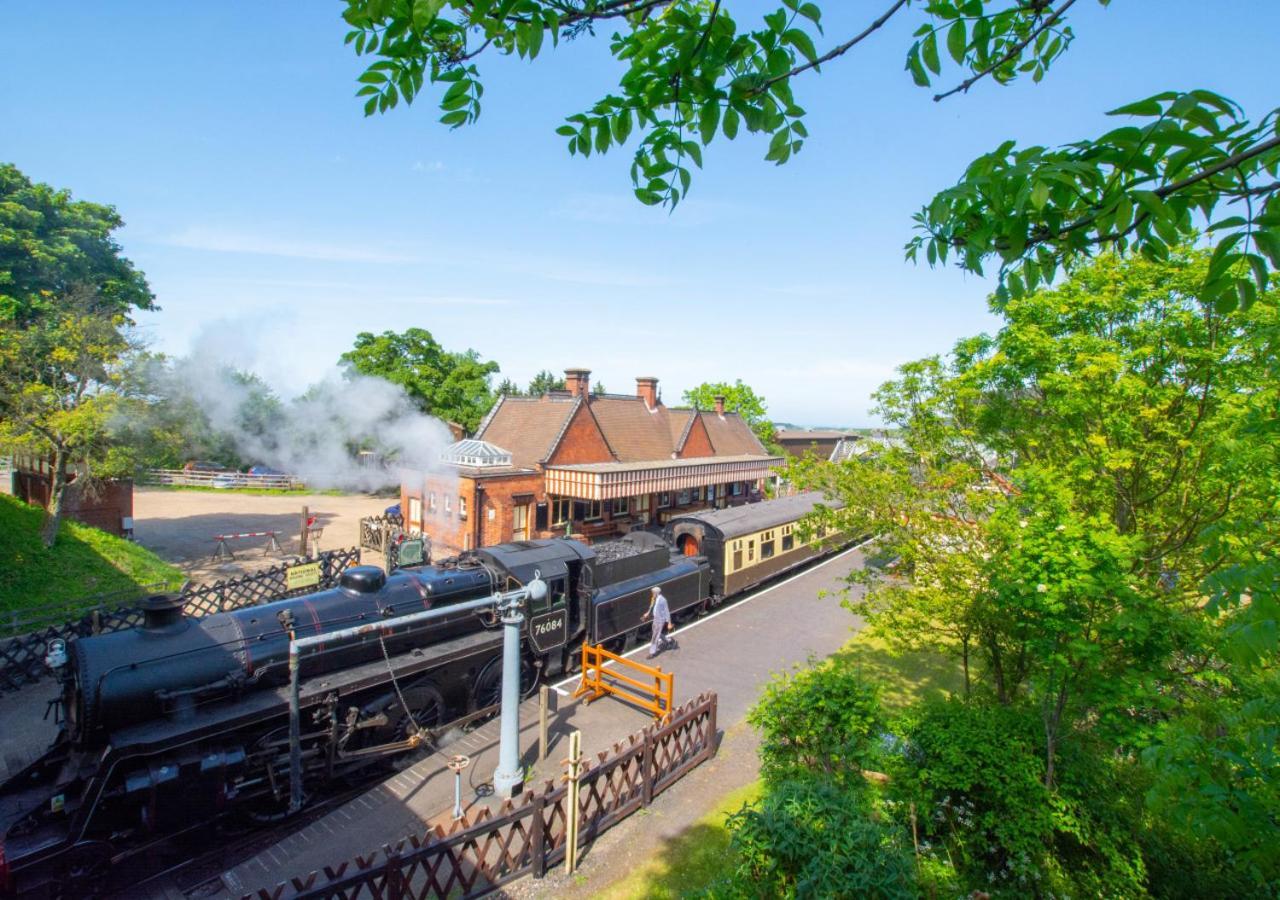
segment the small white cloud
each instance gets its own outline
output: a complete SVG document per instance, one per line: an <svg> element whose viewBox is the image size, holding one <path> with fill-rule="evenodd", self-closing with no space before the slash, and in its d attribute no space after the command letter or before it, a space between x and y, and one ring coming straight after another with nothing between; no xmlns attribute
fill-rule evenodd
<svg viewBox="0 0 1280 900"><path fill-rule="evenodd" d="M199 226L194 226L163 238L159 242L167 245L202 251L272 256L289 258L354 262L395 263L410 263L423 261L416 257L387 251L381 248L352 244L272 236L256 233Z"/></svg>
<svg viewBox="0 0 1280 900"><path fill-rule="evenodd" d="M446 165L440 160L433 160L429 161L417 160L412 165L412 171L421 172L442 172L446 169Z"/></svg>

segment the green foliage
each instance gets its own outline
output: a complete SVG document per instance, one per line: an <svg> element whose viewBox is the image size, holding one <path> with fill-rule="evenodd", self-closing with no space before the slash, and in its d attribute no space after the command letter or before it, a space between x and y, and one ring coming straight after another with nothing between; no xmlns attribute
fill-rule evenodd
<svg viewBox="0 0 1280 900"><path fill-rule="evenodd" d="M482 361L476 351L454 352L444 350L425 329L411 328L402 333L385 332L380 335L364 332L357 335L354 348L341 356L341 361L360 374L379 377L401 386L424 412L460 425L468 432L474 431L494 401L488 380L499 370L498 363Z"/></svg>
<svg viewBox="0 0 1280 900"><path fill-rule="evenodd" d="M359 78L366 116L412 101L428 82L440 89L441 122L453 129L477 120L483 89L475 60L486 52L535 59L545 48L613 26L608 50L624 67L617 88L558 128L570 152L584 157L635 141L630 179L641 203L675 207L690 191L693 169L703 166L703 148L720 136L733 141L743 129L767 141L765 159L781 166L801 150L809 135L792 81L844 56L895 16L919 16L904 67L916 85L928 87L953 63L961 81L932 97L936 102L967 91L986 78L1005 85L1026 74L1038 83L1075 39L1066 14L1075 1L1017 2L1006 0L898 0L862 30L820 52L823 14L820 3L784 0L751 28L741 29L723 0L483 0L346 0L347 41L359 55L376 57ZM1215 243L1212 264L1199 291L1222 312L1254 302L1280 261L1280 109L1252 122L1235 102L1207 90L1166 91L1113 110L1111 114L1142 120L1060 148L1001 146L971 163L958 185L940 193L914 217L919 234L906 245L907 256L981 272L987 259L1000 260L1000 299L1020 297L1102 248L1133 249L1156 261L1194 234L1198 215L1209 220Z"/></svg>
<svg viewBox="0 0 1280 900"><path fill-rule="evenodd" d="M95 289L95 309L107 315L127 315L132 308L153 309L153 298L144 276L122 255L112 233L124 224L113 207L71 199L71 192L32 182L11 164L0 164L0 324L27 327L41 315L51 311L77 286Z"/></svg>
<svg viewBox="0 0 1280 900"><path fill-rule="evenodd" d="M775 427L768 417L766 400L738 378L734 383L722 382L705 382L683 393L683 402L702 410L714 409L716 396L725 397L725 411L738 412L767 449L775 446Z"/></svg>
<svg viewBox="0 0 1280 900"><path fill-rule="evenodd" d="M748 715L748 721L761 732L760 758L765 781L776 782L814 772L835 783L855 788L863 782L861 771L873 759L886 724L877 689L851 667L819 665L775 676L765 687L757 704Z"/></svg>
<svg viewBox="0 0 1280 900"><path fill-rule="evenodd" d="M1106 759L1081 737L1065 751L1072 757L1069 776L1054 791L1046 787L1042 732L1036 710L1023 706L1001 706L953 700L927 703L913 710L901 724L906 750L894 765L892 788L899 816L914 806L923 854L946 866L926 866L926 871L952 869L967 890L983 890L1006 896L1065 895L1128 897L1143 896L1144 865L1133 840L1133 791L1127 784L1128 773L1122 763Z"/></svg>
<svg viewBox="0 0 1280 900"><path fill-rule="evenodd" d="M551 370L541 370L532 379L527 388L526 395L532 397L539 397L551 391L562 391L566 389L566 383L563 377L556 376Z"/></svg>
<svg viewBox="0 0 1280 900"><path fill-rule="evenodd" d="M8 495L0 494L0 613L30 613L97 594L124 590L159 583L170 589L177 589L185 579L180 571L141 546L121 539L95 528L72 521L65 522L53 547L47 549L39 539L43 510L25 504Z"/></svg>
<svg viewBox="0 0 1280 900"><path fill-rule="evenodd" d="M772 785L758 804L746 808L728 819L737 866L733 875L707 892L708 897L811 898L912 898L917 896L909 851L904 844L901 832L870 817L866 803L828 782L812 778L794 778Z"/></svg>

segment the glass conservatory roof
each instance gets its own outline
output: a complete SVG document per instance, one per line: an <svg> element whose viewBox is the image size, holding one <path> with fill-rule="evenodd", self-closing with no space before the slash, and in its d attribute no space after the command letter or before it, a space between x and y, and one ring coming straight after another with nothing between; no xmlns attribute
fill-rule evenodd
<svg viewBox="0 0 1280 900"><path fill-rule="evenodd" d="M441 460L451 464L475 467L495 467L512 465L512 457L511 453L493 444L479 440L467 439L452 444L441 453Z"/></svg>

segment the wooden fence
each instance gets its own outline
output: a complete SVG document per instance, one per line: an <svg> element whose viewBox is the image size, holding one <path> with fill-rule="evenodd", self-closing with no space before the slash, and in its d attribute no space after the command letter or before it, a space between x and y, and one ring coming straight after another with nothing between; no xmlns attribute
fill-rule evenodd
<svg viewBox="0 0 1280 900"><path fill-rule="evenodd" d="M390 515L362 517L359 521L359 544L361 548L385 553L392 539L403 533L404 521L402 516Z"/></svg>
<svg viewBox="0 0 1280 900"><path fill-rule="evenodd" d="M257 475L232 471L221 472L215 471L190 471L181 469L173 470L154 469L146 471L140 478L141 483L152 484L223 488L248 488L290 490L297 490L305 488L305 482L290 475Z"/></svg>
<svg viewBox="0 0 1280 900"><path fill-rule="evenodd" d="M531 873L536 879L565 858L567 850L567 786L547 782L541 790L526 792L518 806L506 801L496 815L483 807L473 819L465 817L446 828L438 826L422 835L413 835L375 851L242 896L242 900L414 900L480 897L517 878ZM713 757L717 750L716 695L710 692L673 711L669 717L599 755L596 763L582 773L579 790L579 846L586 846L607 829L644 806L699 764Z"/></svg>
<svg viewBox="0 0 1280 900"><path fill-rule="evenodd" d="M153 591L141 586L136 591L96 597L0 623L0 633L15 635L0 640L0 691L13 690L36 683L51 673L43 663L49 641L59 638L63 640L132 628L142 623L143 614L138 602ZM196 618L218 612L256 605L289 596L298 596L331 587L345 569L359 562L359 549L350 548L323 552L313 562L320 562L320 580L318 584L290 591L285 580L289 567L309 561L298 558L252 574L182 589L186 615Z"/></svg>

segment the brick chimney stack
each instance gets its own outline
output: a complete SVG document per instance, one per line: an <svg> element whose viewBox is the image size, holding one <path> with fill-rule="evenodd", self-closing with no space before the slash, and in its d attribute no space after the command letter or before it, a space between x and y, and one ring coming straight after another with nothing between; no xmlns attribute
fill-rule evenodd
<svg viewBox="0 0 1280 900"><path fill-rule="evenodd" d="M658 396L657 389L658 379L655 377L647 377L637 377L636 381L637 385L637 396L644 401L648 409L653 410L657 408L658 402Z"/></svg>
<svg viewBox="0 0 1280 900"><path fill-rule="evenodd" d="M715 413L723 419L725 411L725 401L726 399L724 395L718 395L713 398Z"/></svg>
<svg viewBox="0 0 1280 900"><path fill-rule="evenodd" d="M590 396L590 370L582 368L572 368L564 370L566 389L571 395L580 396L588 400Z"/></svg>

